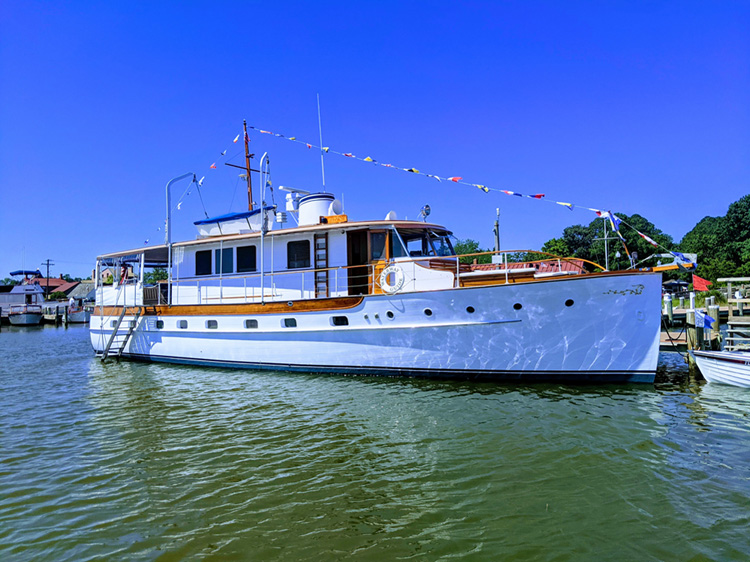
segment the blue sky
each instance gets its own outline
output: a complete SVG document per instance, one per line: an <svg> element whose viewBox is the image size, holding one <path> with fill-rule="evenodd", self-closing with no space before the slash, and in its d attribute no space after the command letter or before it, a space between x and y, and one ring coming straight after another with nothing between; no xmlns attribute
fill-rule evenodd
<svg viewBox="0 0 750 562"><path fill-rule="evenodd" d="M706 215L724 215L729 204L750 191L750 5L745 2L380 2L376 3L276 2L28 2L2 2L0 17L0 279L16 268L36 268L48 257L56 262L51 272L88 276L97 254L163 241L164 187L168 179L190 171L206 178L202 193L209 215L242 209L247 203L235 169L209 167L231 143L246 118L249 124L314 143L318 140L316 94L321 96L324 144L339 150L443 176L462 176L466 181L630 214L640 213L678 240ZM502 247L535 249L570 225L592 221L593 213L473 189L329 155L326 159L326 187L343 198L351 219L382 219L389 210L414 219L424 203L432 206L432 219L451 228L457 236L491 246L496 206L501 210ZM315 190L320 187L320 154L281 139L252 134L251 152L270 153L274 184ZM175 239L194 238L192 222L204 216L199 199L192 192L174 218Z"/></svg>

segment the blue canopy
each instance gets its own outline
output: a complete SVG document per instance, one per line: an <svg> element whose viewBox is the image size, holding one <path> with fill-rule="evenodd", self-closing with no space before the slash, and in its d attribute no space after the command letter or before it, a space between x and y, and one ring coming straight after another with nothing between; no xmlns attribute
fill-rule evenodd
<svg viewBox="0 0 750 562"><path fill-rule="evenodd" d="M250 217L260 213L260 208L248 211L237 213L230 213L194 222L194 225L198 225L218 223ZM264 210L273 210L274 206L267 206Z"/></svg>
<svg viewBox="0 0 750 562"><path fill-rule="evenodd" d="M10 272L11 277L12 276L23 275L37 275L41 277L41 272L38 270L19 270Z"/></svg>

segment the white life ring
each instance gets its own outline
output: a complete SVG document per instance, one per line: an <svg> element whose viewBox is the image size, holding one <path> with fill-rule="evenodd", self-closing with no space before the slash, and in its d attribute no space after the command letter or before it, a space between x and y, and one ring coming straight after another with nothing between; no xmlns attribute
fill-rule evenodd
<svg viewBox="0 0 750 562"><path fill-rule="evenodd" d="M388 294L395 294L403 287L405 279L403 270L398 265L390 265L382 270L379 279L382 290ZM393 284L389 283L389 277L393 274Z"/></svg>

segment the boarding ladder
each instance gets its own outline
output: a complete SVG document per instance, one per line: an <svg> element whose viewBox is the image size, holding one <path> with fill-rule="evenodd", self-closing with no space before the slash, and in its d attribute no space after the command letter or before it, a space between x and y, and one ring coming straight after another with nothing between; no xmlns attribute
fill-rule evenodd
<svg viewBox="0 0 750 562"><path fill-rule="evenodd" d="M143 307L139 306L131 307L123 307L122 311L115 324L112 333L109 338L101 357L103 363L109 356L114 355L119 358L120 357L135 329L138 319L142 313ZM127 311L134 308L136 309L135 315L129 323L128 330L123 334L120 333L120 328Z"/></svg>
<svg viewBox="0 0 750 562"><path fill-rule="evenodd" d="M329 290L328 253L328 233L315 233L314 239L315 298L329 297Z"/></svg>

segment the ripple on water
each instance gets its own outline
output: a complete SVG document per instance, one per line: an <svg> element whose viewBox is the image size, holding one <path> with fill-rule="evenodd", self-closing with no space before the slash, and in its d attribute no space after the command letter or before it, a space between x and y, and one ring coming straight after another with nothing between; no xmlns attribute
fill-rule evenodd
<svg viewBox="0 0 750 562"><path fill-rule="evenodd" d="M102 558L144 560L220 559L317 560L348 557L360 560L466 558L597 560L604 558L650 560L703 558L744 559L750 550L747 529L748 449L748 394L676 378L658 386L566 387L555 385L524 386L236 371L121 362L103 365L92 357L85 330L45 328L34 331L4 330L0 338L0 550L3 559L93 560Z"/></svg>

